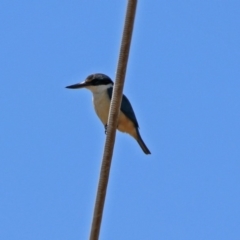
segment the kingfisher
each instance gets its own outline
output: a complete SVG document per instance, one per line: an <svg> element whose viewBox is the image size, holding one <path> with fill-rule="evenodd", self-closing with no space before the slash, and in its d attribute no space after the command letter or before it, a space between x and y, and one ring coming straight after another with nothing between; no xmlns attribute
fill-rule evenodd
<svg viewBox="0 0 240 240"><path fill-rule="evenodd" d="M93 103L95 111L97 115L103 124L105 128L105 134L107 130L107 125L110 106L113 90L113 86L114 84L110 77L104 74L96 73L97 74L92 74L87 77L84 81L73 85L68 86L65 88L72 89L78 89L85 88L91 91L93 95ZM145 154L151 154L149 150L142 139L139 130L139 126L134 112L130 102L125 95L123 95L118 120L117 129L122 132L127 133L133 137L138 143L142 149Z"/></svg>

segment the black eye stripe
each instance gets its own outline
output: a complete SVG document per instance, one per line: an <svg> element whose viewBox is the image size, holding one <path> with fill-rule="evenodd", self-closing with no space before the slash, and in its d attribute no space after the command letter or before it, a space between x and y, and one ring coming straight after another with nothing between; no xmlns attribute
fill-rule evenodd
<svg viewBox="0 0 240 240"><path fill-rule="evenodd" d="M98 85L99 84L99 80L93 80L91 81L92 85Z"/></svg>
<svg viewBox="0 0 240 240"><path fill-rule="evenodd" d="M113 82L109 79L105 79L97 80L99 79L95 79L91 81L91 84L94 85L106 85L112 83L113 85Z"/></svg>

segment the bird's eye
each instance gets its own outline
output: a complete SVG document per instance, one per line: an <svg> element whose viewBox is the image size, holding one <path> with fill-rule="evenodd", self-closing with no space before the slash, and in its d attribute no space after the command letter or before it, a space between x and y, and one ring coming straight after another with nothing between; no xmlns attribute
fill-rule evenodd
<svg viewBox="0 0 240 240"><path fill-rule="evenodd" d="M98 85L100 82L101 81L94 79L96 80L92 80L92 84L94 85Z"/></svg>

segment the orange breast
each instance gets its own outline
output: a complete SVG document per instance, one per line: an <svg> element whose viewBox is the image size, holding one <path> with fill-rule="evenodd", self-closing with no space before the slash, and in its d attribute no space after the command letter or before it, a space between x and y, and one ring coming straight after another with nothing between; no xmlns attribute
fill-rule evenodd
<svg viewBox="0 0 240 240"><path fill-rule="evenodd" d="M137 136L136 129L132 121L128 118L120 111L119 115L118 126L118 130L122 132L125 132L129 134L136 139L137 139Z"/></svg>

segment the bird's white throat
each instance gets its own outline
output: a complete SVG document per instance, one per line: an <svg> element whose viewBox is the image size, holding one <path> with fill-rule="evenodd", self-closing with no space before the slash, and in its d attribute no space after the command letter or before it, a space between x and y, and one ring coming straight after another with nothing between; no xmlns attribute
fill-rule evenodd
<svg viewBox="0 0 240 240"><path fill-rule="evenodd" d="M98 94L103 92L107 90L109 88L114 86L110 83L106 85L104 85L88 86L87 89L88 89L94 94L92 95L97 94Z"/></svg>

